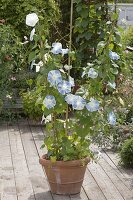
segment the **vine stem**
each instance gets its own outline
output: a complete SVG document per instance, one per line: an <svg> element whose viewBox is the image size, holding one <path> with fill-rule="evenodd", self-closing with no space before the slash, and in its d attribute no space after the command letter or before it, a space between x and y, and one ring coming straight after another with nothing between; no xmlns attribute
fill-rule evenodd
<svg viewBox="0 0 133 200"><path fill-rule="evenodd" d="M71 0L71 4L70 15L70 29L69 44L69 51L71 51L72 45L72 38L73 24L73 2L74 4L73 0ZM66 113L66 121L65 132L67 137L68 129L68 119L69 115L68 117L69 108L67 104ZM68 55L68 64L70 67L71 63L71 57L69 53ZM68 71L68 79L70 75L70 68Z"/></svg>

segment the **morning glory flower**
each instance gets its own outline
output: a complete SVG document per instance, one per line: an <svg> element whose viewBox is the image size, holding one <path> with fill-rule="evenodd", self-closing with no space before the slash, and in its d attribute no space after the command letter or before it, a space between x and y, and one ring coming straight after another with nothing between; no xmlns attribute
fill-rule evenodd
<svg viewBox="0 0 133 200"><path fill-rule="evenodd" d="M59 70L51 70L48 74L48 78L47 79L49 83L53 86L55 86L62 81L62 79L61 74Z"/></svg>
<svg viewBox="0 0 133 200"><path fill-rule="evenodd" d="M73 109L78 110L83 110L86 104L85 98L84 100L81 96L73 95L75 96L73 100L72 105Z"/></svg>
<svg viewBox="0 0 133 200"><path fill-rule="evenodd" d="M47 109L51 109L52 108L56 105L56 101L54 96L50 95L47 95L44 100L43 103L46 107Z"/></svg>
<svg viewBox="0 0 133 200"><path fill-rule="evenodd" d="M109 57L113 60L119 60L120 58L120 56L115 52L110 51L109 53Z"/></svg>
<svg viewBox="0 0 133 200"><path fill-rule="evenodd" d="M113 111L109 113L108 118L108 123L111 125L115 125L116 123L116 117Z"/></svg>
<svg viewBox="0 0 133 200"><path fill-rule="evenodd" d="M62 53L62 44L58 42L57 43L53 43L52 45L53 49L50 51L54 54L57 54Z"/></svg>
<svg viewBox="0 0 133 200"><path fill-rule="evenodd" d="M77 96L78 95L68 94L67 94L65 98L65 100L68 104L72 105L72 104Z"/></svg>
<svg viewBox="0 0 133 200"><path fill-rule="evenodd" d="M32 14L28 14L26 17L26 25L31 26L29 27L34 27L39 20L37 14L35 13L30 13Z"/></svg>
<svg viewBox="0 0 133 200"><path fill-rule="evenodd" d="M88 111L93 112L99 110L99 101L95 100L96 99L91 98L89 103L86 104L86 107Z"/></svg>
<svg viewBox="0 0 133 200"><path fill-rule="evenodd" d="M67 94L71 92L71 85L69 81L66 81L64 80L58 84L57 87L58 91L63 95Z"/></svg>
<svg viewBox="0 0 133 200"><path fill-rule="evenodd" d="M35 34L35 28L33 28L30 34L30 41L33 41L33 37Z"/></svg>
<svg viewBox="0 0 133 200"><path fill-rule="evenodd" d="M66 49L62 49L62 53L63 55L68 54L69 50L67 47Z"/></svg>
<svg viewBox="0 0 133 200"><path fill-rule="evenodd" d="M52 46L53 47L51 51L53 54L60 54L60 53L64 55L64 54L68 54L69 49L62 49L62 44L58 42L57 43L53 43Z"/></svg>
<svg viewBox="0 0 133 200"><path fill-rule="evenodd" d="M111 88L116 89L116 83L114 81L113 83L109 82L108 83L108 84Z"/></svg>
<svg viewBox="0 0 133 200"><path fill-rule="evenodd" d="M93 79L97 78L98 74L95 70L94 68L90 68L88 73L88 77L92 78ZM82 74L82 76L83 76L83 75Z"/></svg>

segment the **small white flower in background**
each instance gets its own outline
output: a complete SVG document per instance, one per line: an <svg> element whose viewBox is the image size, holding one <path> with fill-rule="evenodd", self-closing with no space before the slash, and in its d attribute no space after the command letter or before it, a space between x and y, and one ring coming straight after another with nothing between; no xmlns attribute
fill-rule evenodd
<svg viewBox="0 0 133 200"><path fill-rule="evenodd" d="M29 27L34 27L39 20L39 19L36 13L30 13L32 14L28 14L26 17L26 25L31 26Z"/></svg>
<svg viewBox="0 0 133 200"><path fill-rule="evenodd" d="M111 88L116 89L116 83L114 82L110 83L112 82L108 82L108 84Z"/></svg>
<svg viewBox="0 0 133 200"><path fill-rule="evenodd" d="M43 65L43 61L41 61L37 64L36 65L35 60L33 60L31 64L31 69L33 69L33 66L36 66L36 72L39 72L40 71L40 67L44 66Z"/></svg>
<svg viewBox="0 0 133 200"><path fill-rule="evenodd" d="M88 77L92 78L93 79L97 78L98 74L94 68L90 68L88 73Z"/></svg>
<svg viewBox="0 0 133 200"><path fill-rule="evenodd" d="M33 28L30 34L30 41L33 41L33 37L35 34L35 28Z"/></svg>
<svg viewBox="0 0 133 200"><path fill-rule="evenodd" d="M27 36L24 36L24 40L28 40Z"/></svg>
<svg viewBox="0 0 133 200"><path fill-rule="evenodd" d="M91 152L92 151L94 155L94 160L97 161L102 157L102 155L101 151L97 148L91 145L90 148Z"/></svg>
<svg viewBox="0 0 133 200"><path fill-rule="evenodd" d="M52 115L50 113L46 118L43 114L41 123L43 123L43 120L45 124L51 121L52 121Z"/></svg>
<svg viewBox="0 0 133 200"><path fill-rule="evenodd" d="M108 118L108 123L111 125L115 125L116 123L116 117L113 111L109 113Z"/></svg>
<svg viewBox="0 0 133 200"><path fill-rule="evenodd" d="M11 99L12 99L12 96L10 95L6 95L6 98Z"/></svg>
<svg viewBox="0 0 133 200"><path fill-rule="evenodd" d="M44 54L44 58L45 62L46 63L51 56L50 57L49 53L45 53L47 54Z"/></svg>
<svg viewBox="0 0 133 200"><path fill-rule="evenodd" d="M81 76L82 78L87 74L84 70Z"/></svg>
<svg viewBox="0 0 133 200"><path fill-rule="evenodd" d="M69 77L69 82L71 85L71 87L74 87L75 85L74 80L75 79L70 76Z"/></svg>
<svg viewBox="0 0 133 200"><path fill-rule="evenodd" d="M30 67L32 71L34 65L35 66L36 66L35 61L36 60L33 60Z"/></svg>
<svg viewBox="0 0 133 200"><path fill-rule="evenodd" d="M64 65L64 69L67 70L67 71L72 69L72 65L66 65L68 64Z"/></svg>
<svg viewBox="0 0 133 200"><path fill-rule="evenodd" d="M10 79L13 81L16 81L16 77L12 76Z"/></svg>

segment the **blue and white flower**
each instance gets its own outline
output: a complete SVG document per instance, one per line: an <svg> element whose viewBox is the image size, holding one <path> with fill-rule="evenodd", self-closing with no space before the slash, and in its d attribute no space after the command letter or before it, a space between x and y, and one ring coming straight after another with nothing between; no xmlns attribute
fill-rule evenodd
<svg viewBox="0 0 133 200"><path fill-rule="evenodd" d="M99 110L99 101L96 100L92 98L90 98L90 102L86 104L86 107L88 111L93 112Z"/></svg>
<svg viewBox="0 0 133 200"><path fill-rule="evenodd" d="M53 86L58 86L56 85L62 81L62 77L60 71L58 70L51 70L48 74L48 78L47 79L49 83Z"/></svg>
<svg viewBox="0 0 133 200"><path fill-rule="evenodd" d="M108 123L111 125L115 125L116 123L116 117L113 111L109 113L108 118Z"/></svg>
<svg viewBox="0 0 133 200"><path fill-rule="evenodd" d="M73 100L72 105L73 109L78 110L83 110L86 104L85 98L84 100L81 96L75 95L74 99Z"/></svg>
<svg viewBox="0 0 133 200"><path fill-rule="evenodd" d="M53 54L57 54L62 53L62 44L58 42L57 43L53 43L52 46L53 47L51 51Z"/></svg>
<svg viewBox="0 0 133 200"><path fill-rule="evenodd" d="M110 83L112 82L108 82L108 86L109 86L114 89L116 89L116 83L114 82Z"/></svg>
<svg viewBox="0 0 133 200"><path fill-rule="evenodd" d="M64 80L58 84L57 87L58 91L63 95L67 94L71 92L71 85L69 81L66 81Z"/></svg>
<svg viewBox="0 0 133 200"><path fill-rule="evenodd" d="M44 100L43 103L47 109L51 109L52 108L56 105L56 101L54 96L50 95L47 95Z"/></svg>
<svg viewBox="0 0 133 200"><path fill-rule="evenodd" d="M62 49L62 44L58 42L57 43L53 43L52 46L53 47L51 51L52 53L57 55L58 54L64 54L62 55L67 54L68 54L69 49L68 48L66 49Z"/></svg>
<svg viewBox="0 0 133 200"><path fill-rule="evenodd" d="M98 74L94 68L90 68L88 73L88 77L89 77L93 79L97 78ZM83 75L82 74L82 76L83 76Z"/></svg>
<svg viewBox="0 0 133 200"><path fill-rule="evenodd" d="M31 26L29 27L34 27L39 20L37 14L35 13L30 13L32 14L28 14L26 17L26 25Z"/></svg>
<svg viewBox="0 0 133 200"><path fill-rule="evenodd" d="M65 101L70 105L72 105L75 100L77 96L78 95L68 94L67 94L65 98Z"/></svg>
<svg viewBox="0 0 133 200"><path fill-rule="evenodd" d="M115 52L110 51L109 54L110 59L115 60L119 60L120 58L120 56Z"/></svg>
<svg viewBox="0 0 133 200"><path fill-rule="evenodd" d="M68 54L69 50L67 47L66 49L62 49L62 55Z"/></svg>
<svg viewBox="0 0 133 200"><path fill-rule="evenodd" d="M35 34L35 28L33 28L30 34L30 41L33 41L33 37Z"/></svg>

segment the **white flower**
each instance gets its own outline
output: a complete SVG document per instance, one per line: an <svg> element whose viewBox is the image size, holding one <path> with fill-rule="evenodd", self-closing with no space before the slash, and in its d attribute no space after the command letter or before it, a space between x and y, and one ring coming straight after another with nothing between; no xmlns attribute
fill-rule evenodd
<svg viewBox="0 0 133 200"><path fill-rule="evenodd" d="M6 95L6 98L11 99L12 99L12 96L10 95Z"/></svg>
<svg viewBox="0 0 133 200"><path fill-rule="evenodd" d="M43 120L45 124L51 121L52 121L52 115L50 113L46 118L43 114L41 124L43 122ZM46 121L44 121L44 120L45 120Z"/></svg>
<svg viewBox="0 0 133 200"><path fill-rule="evenodd" d="M75 85L74 80L75 79L70 76L69 77L69 82L71 85L71 87L74 87Z"/></svg>
<svg viewBox="0 0 133 200"><path fill-rule="evenodd" d="M28 14L26 17L26 25L31 26L29 27L34 27L39 20L37 14L35 13L30 13L32 14Z"/></svg>
<svg viewBox="0 0 133 200"><path fill-rule="evenodd" d="M33 37L35 34L35 28L33 28L30 34L30 41L33 41Z"/></svg>
<svg viewBox="0 0 133 200"><path fill-rule="evenodd" d="M67 71L71 69L72 69L72 65L66 65L68 64L64 65L65 70L67 70Z"/></svg>

